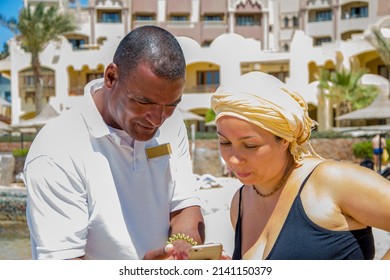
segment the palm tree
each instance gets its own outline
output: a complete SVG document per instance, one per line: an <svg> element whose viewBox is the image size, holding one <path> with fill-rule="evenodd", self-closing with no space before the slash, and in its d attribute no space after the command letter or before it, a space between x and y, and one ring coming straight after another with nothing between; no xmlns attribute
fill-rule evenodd
<svg viewBox="0 0 390 280"><path fill-rule="evenodd" d="M390 38L385 37L382 33L380 28L375 26L371 28L371 33L365 36L365 38L376 50L381 58L387 69L388 79L390 82Z"/></svg>
<svg viewBox="0 0 390 280"><path fill-rule="evenodd" d="M18 21L13 19L5 20L4 17L0 17L0 23L12 31L17 37L20 40L21 46L25 51L31 53L31 66L33 71L33 75L35 92L35 102L36 114L40 113L43 107L43 86L41 80L41 64L39 55L45 48L50 41L55 40L59 40L59 36L60 36L73 31L77 28L75 19L71 14L65 13L60 13L57 7L45 7L44 3L40 2L39 4L33 7L29 5L21 10Z"/></svg>
<svg viewBox="0 0 390 280"><path fill-rule="evenodd" d="M319 83L319 87L321 90L324 97L330 99L330 106L335 107L337 116L368 106L376 97L379 92L378 88L373 85L365 85L360 82L362 77L366 72L366 70L360 69L356 60L352 60L352 65L351 70L345 68L342 63L343 61L343 56L340 52L336 52L336 66L334 71L330 71L325 69L320 69L318 77Z"/></svg>

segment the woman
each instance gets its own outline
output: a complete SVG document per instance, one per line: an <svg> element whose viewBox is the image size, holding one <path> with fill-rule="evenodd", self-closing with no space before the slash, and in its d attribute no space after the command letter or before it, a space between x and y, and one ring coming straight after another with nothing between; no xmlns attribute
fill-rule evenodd
<svg viewBox="0 0 390 280"><path fill-rule="evenodd" d="M315 122L308 117L307 105L301 96L287 89L286 85L272 76L257 71L242 76L228 85L220 86L212 98L212 107L216 114L217 130L222 157L243 185L233 197L231 208L231 221L236 233L233 259L373 259L375 253L374 242L371 227L390 231L390 182L371 170L357 165L321 159L313 150L308 142ZM383 258L390 259L390 249Z"/></svg>

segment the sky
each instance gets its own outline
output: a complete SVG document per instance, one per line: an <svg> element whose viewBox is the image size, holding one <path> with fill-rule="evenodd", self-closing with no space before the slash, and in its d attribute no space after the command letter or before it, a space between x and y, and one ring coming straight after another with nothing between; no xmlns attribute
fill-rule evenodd
<svg viewBox="0 0 390 280"><path fill-rule="evenodd" d="M20 9L24 8L23 7L23 0L0 0L0 14L4 17L8 19L12 17L16 18L17 20L19 13ZM0 52L2 52L4 43L14 36L13 35L7 28L3 27L0 24ZM80 0L81 5L83 5L83 6L87 4L88 0Z"/></svg>
<svg viewBox="0 0 390 280"><path fill-rule="evenodd" d="M0 14L4 17L8 19L12 17L16 18L17 20L19 12L19 10L24 7L23 6L23 0L0 0ZM0 25L0 52L3 51L3 46L6 41L13 37L13 34L6 28Z"/></svg>

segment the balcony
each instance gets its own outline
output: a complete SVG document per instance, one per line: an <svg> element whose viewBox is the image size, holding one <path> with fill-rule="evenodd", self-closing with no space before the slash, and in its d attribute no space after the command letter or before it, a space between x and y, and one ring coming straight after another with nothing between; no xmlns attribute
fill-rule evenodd
<svg viewBox="0 0 390 280"><path fill-rule="evenodd" d="M84 95L84 86L76 86L74 87L70 87L69 90L69 96L80 96Z"/></svg>
<svg viewBox="0 0 390 280"><path fill-rule="evenodd" d="M203 84L201 85L186 85L184 89L184 93L205 93L205 94L210 93L214 93L218 87L220 85L218 84Z"/></svg>
<svg viewBox="0 0 390 280"><path fill-rule="evenodd" d="M157 25L157 21L155 20L134 20L133 23L133 28L135 28L148 25Z"/></svg>

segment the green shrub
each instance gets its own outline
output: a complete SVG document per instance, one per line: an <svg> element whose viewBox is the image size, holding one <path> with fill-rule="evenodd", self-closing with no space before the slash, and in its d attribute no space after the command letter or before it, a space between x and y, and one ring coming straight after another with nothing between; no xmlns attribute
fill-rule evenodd
<svg viewBox="0 0 390 280"><path fill-rule="evenodd" d="M353 153L356 158L368 158L372 159L373 157L373 150L371 142L367 141L363 141L365 142L361 142L353 144L352 147Z"/></svg>
<svg viewBox="0 0 390 280"><path fill-rule="evenodd" d="M12 152L13 156L16 157L25 157L27 154L29 150L30 149L25 148L23 149L14 149Z"/></svg>

